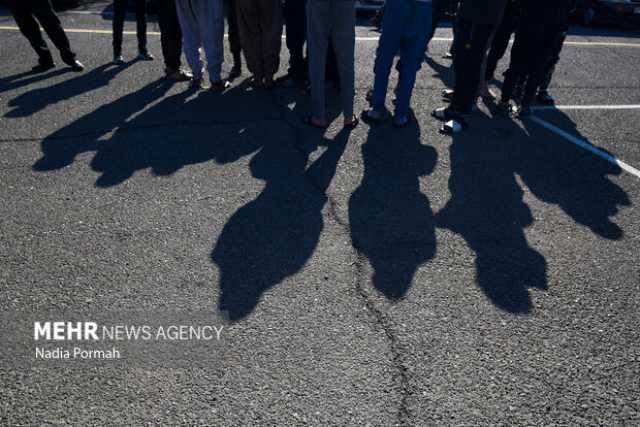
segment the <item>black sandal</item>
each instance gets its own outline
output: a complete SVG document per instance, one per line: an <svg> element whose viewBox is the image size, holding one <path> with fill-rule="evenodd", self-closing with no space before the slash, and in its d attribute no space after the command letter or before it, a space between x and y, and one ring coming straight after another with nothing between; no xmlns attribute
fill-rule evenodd
<svg viewBox="0 0 640 427"><path fill-rule="evenodd" d="M322 125L315 122L314 121L312 116L308 116L303 119L303 123L309 126L314 128L323 130L327 129L329 125L327 124Z"/></svg>
<svg viewBox="0 0 640 427"><path fill-rule="evenodd" d="M359 119L354 115L353 115L350 123L344 123L344 125L343 127L347 129L355 129L359 124Z"/></svg>

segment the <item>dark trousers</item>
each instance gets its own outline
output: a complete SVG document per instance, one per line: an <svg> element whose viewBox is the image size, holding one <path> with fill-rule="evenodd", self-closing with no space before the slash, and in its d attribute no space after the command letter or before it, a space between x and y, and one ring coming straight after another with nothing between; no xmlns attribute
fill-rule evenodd
<svg viewBox="0 0 640 427"><path fill-rule="evenodd" d="M59 19L53 10L50 0L8 0L7 4L21 32L28 40L39 57L40 64L48 64L54 61L45 41L42 36L38 22L40 23L51 40L60 52L62 60L66 63L74 62L76 55L71 49L69 41L62 27Z"/></svg>
<svg viewBox="0 0 640 427"><path fill-rule="evenodd" d="M540 84L540 91L546 92L551 82L555 68L560 58L560 54L567 34L564 30L556 36L554 43L553 49L550 57L546 61L544 70L542 80Z"/></svg>
<svg viewBox="0 0 640 427"><path fill-rule="evenodd" d="M520 84L524 84L524 90L522 94L521 105L526 106L530 105L544 77L545 67L550 57L554 47L553 43L557 33L548 31L535 25L535 22L528 25L521 25L517 32L511 54L511 60L505 78L502 90L502 101L506 102L513 99L516 87Z"/></svg>
<svg viewBox="0 0 640 427"><path fill-rule="evenodd" d="M113 35L113 48L115 56L121 54L123 34L123 28L127 10L128 0L114 0ZM133 0L135 9L135 13L137 25L137 29L138 47L140 52L145 52L147 43L146 30L146 0Z"/></svg>
<svg viewBox="0 0 640 427"><path fill-rule="evenodd" d="M454 43L454 48L455 54L453 60L455 75L454 95L450 107L450 112L454 114L466 115L470 113L477 97L481 71L486 53L488 42L495 29L494 26L478 25L465 21L458 21L456 25L456 33Z"/></svg>
<svg viewBox="0 0 640 427"><path fill-rule="evenodd" d="M509 2L502 21L495 33L491 48L488 55L485 76L486 82L491 81L494 77L495 72L498 63L502 58L506 52L511 37L515 32L517 28L519 20L519 9L510 2Z"/></svg>
<svg viewBox="0 0 640 427"><path fill-rule="evenodd" d="M284 16L286 28L286 45L290 56L288 73L292 80L300 84L304 83L307 79L308 75L308 60L305 56L304 51L304 47L306 40L306 0L285 0L284 7Z"/></svg>
<svg viewBox="0 0 640 427"><path fill-rule="evenodd" d="M159 0L157 16L160 29L161 46L165 65L168 71L175 71L179 69L181 65L182 43L182 34L177 15L175 0Z"/></svg>
<svg viewBox="0 0 640 427"><path fill-rule="evenodd" d="M241 50L242 52L239 30L238 25L238 21L237 12L235 4L235 0L228 0L227 3L228 38L231 52L234 60L234 65L241 65Z"/></svg>

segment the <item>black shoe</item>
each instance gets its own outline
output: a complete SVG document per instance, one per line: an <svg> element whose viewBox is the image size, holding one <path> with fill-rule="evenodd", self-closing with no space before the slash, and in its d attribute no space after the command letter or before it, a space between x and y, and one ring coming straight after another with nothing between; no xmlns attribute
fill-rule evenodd
<svg viewBox="0 0 640 427"><path fill-rule="evenodd" d="M116 65L121 66L125 64L125 62L123 56L120 54L114 54L113 64Z"/></svg>
<svg viewBox="0 0 640 427"><path fill-rule="evenodd" d="M193 77L191 74L184 71L180 69L175 70L169 69L165 69L165 78L172 81L177 82L181 82L190 81Z"/></svg>
<svg viewBox="0 0 640 427"><path fill-rule="evenodd" d="M509 117L512 111L512 107L510 103L509 102L501 101L495 108L494 113L495 115L505 117Z"/></svg>
<svg viewBox="0 0 640 427"><path fill-rule="evenodd" d="M454 90L450 89L444 89L441 93L442 100L446 102L451 102L454 96Z"/></svg>
<svg viewBox="0 0 640 427"><path fill-rule="evenodd" d="M378 125L382 123L384 119L384 113L375 112L373 109L368 109L370 110L366 110L361 113L361 119L366 123L372 126Z"/></svg>
<svg viewBox="0 0 640 427"><path fill-rule="evenodd" d="M55 68L55 64L53 62L50 62L46 63L40 63L32 68L33 73L39 73L47 71L53 68Z"/></svg>
<svg viewBox="0 0 640 427"><path fill-rule="evenodd" d="M211 84L209 90L213 92L219 93L223 92L231 86L231 84L226 80L219 80L221 81L211 82Z"/></svg>
<svg viewBox="0 0 640 427"><path fill-rule="evenodd" d="M238 78L242 73L242 68L240 64L238 63L234 63L234 64L229 73L229 74L228 78L232 80Z"/></svg>
<svg viewBox="0 0 640 427"><path fill-rule="evenodd" d="M540 91L537 97L537 101L541 104L546 105L553 105L554 103L554 99L545 89L544 91Z"/></svg>
<svg viewBox="0 0 640 427"><path fill-rule="evenodd" d="M520 107L520 108L518 116L520 118L525 118L530 117L533 113L531 107L528 105L524 105Z"/></svg>
<svg viewBox="0 0 640 427"><path fill-rule="evenodd" d="M138 60L152 61L155 59L153 55L149 52L145 50L141 50L143 51L140 51L138 56Z"/></svg>
<svg viewBox="0 0 640 427"><path fill-rule="evenodd" d="M85 68L83 64L77 60L72 60L74 61L66 62L67 65L71 67L71 70L75 72L79 72L84 71Z"/></svg>
<svg viewBox="0 0 640 427"><path fill-rule="evenodd" d="M446 121L441 127L439 132L445 135L452 135L457 134L463 132L468 128L468 124L465 118L459 117Z"/></svg>

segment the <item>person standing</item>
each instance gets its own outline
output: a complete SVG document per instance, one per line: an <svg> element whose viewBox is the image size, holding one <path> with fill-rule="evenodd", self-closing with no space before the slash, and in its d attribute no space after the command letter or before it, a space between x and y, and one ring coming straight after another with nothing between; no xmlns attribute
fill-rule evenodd
<svg viewBox="0 0 640 427"><path fill-rule="evenodd" d="M487 59L484 79L487 83L494 79L498 63L506 53L511 37L517 29L521 12L520 7L520 0L508 0L502 21L496 30Z"/></svg>
<svg viewBox="0 0 640 427"><path fill-rule="evenodd" d="M274 76L279 67L281 43L283 13L282 8L282 0L235 0L237 13L240 38L248 68L253 75L253 81L254 87L271 89L275 86Z"/></svg>
<svg viewBox="0 0 640 427"><path fill-rule="evenodd" d="M394 125L398 127L406 126L409 122L409 112L411 96L415 83L417 73L424 58L424 54L431 32L433 5L431 0L387 0L385 4L385 14L382 24L382 31L377 49L374 72L375 76L372 98L372 108L363 113L363 119L371 123L378 123L382 121L385 110L385 103L390 73L396 53L400 52L400 61L399 80L395 105Z"/></svg>
<svg viewBox="0 0 640 427"><path fill-rule="evenodd" d="M211 84L210 89L215 92L221 92L230 86L228 81L222 79L221 74L222 65L224 58L224 21L222 0L176 0L177 13L183 36L183 50L194 75L190 85L195 89L202 89L204 85L203 80L204 64L200 55L200 47L204 49L207 62L207 67Z"/></svg>
<svg viewBox="0 0 640 427"><path fill-rule="evenodd" d="M502 91L501 103L498 107L499 112L504 114L511 109L509 103L513 98L516 87L520 84L524 85L520 102L519 117L526 117L532 114L531 106L539 87L543 82L548 61L553 57L554 50L557 46L558 41L566 27L572 0L556 0L546 3L540 3L536 0L523 0L522 18L516 34L514 44L512 48L510 65L506 73Z"/></svg>
<svg viewBox="0 0 640 427"><path fill-rule="evenodd" d="M311 95L312 115L304 120L307 124L319 128L326 128L328 124L326 116L326 65L330 39L334 48L340 83L340 94L345 127L353 128L359 123L353 112L353 108L355 92L354 83L355 27L356 12L354 0L308 0L306 13L307 19L307 34L309 54L309 72L311 87Z"/></svg>
<svg viewBox="0 0 640 427"><path fill-rule="evenodd" d="M549 105L554 103L553 97L549 94L548 89L552 79L556 66L559 61L561 52L568 33L570 16L571 11L575 6L575 0L568 0L565 4L558 12L556 33L553 42L551 54L545 63L542 79L537 97L538 102Z"/></svg>
<svg viewBox="0 0 640 427"><path fill-rule="evenodd" d="M40 24L59 51L63 62L71 67L73 71L79 72L84 70L84 66L76 59L76 55L71 49L69 41L59 19L54 11L50 0L7 0L7 4L20 30L30 43L39 58L38 64L31 69L35 72L43 72L55 67L52 55L41 33L39 25Z"/></svg>
<svg viewBox="0 0 640 427"><path fill-rule="evenodd" d="M182 39L182 33L178 19L175 0L159 0L157 12L157 17L160 30L160 34L161 44L165 67L165 75L167 79L175 81L187 81L191 80L192 76L181 69Z"/></svg>
<svg viewBox="0 0 640 427"><path fill-rule="evenodd" d="M114 58L113 62L118 65L124 65L124 60L122 53L123 29L127 10L128 0L114 0L113 6L114 10L114 15L112 23L113 33L113 54ZM143 60L152 60L155 58L147 51L146 16L146 0L133 0L137 25L136 29L138 42L138 50L139 52L138 59Z"/></svg>
<svg viewBox="0 0 640 427"><path fill-rule="evenodd" d="M452 94L450 106L436 109L432 112L432 116L439 120L445 122L440 131L446 134L459 133L468 127L467 120L475 104L481 79L482 70L491 37L502 20L507 0L462 0L458 10L454 40L454 50L453 63L455 74L454 90Z"/></svg>
<svg viewBox="0 0 640 427"><path fill-rule="evenodd" d="M238 26L237 9L236 10L235 0L225 0L226 11L228 26L228 38L233 60L233 65L230 71L229 78L234 79L238 77L242 74L242 61L241 54L242 50Z"/></svg>
<svg viewBox="0 0 640 427"><path fill-rule="evenodd" d="M298 87L304 87L308 77L308 60L304 54L304 47L306 40L306 4L307 0L285 0L284 5L284 17L286 29L286 44L290 57L289 62L288 77L292 84Z"/></svg>

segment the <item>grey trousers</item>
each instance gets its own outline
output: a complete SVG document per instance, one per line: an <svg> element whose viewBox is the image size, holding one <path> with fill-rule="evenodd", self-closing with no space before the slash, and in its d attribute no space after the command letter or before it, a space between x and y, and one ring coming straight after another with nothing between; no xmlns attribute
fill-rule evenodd
<svg viewBox="0 0 640 427"><path fill-rule="evenodd" d="M309 57L309 72L311 87L312 116L319 119L326 119L326 109L325 76L328 45L331 37L334 47L340 80L342 112L345 118L352 118L355 92L354 85L355 14L355 0L307 0L307 30Z"/></svg>
<svg viewBox="0 0 640 427"><path fill-rule="evenodd" d="M183 37L183 49L187 60L192 70L194 78L198 79L203 77L204 66L199 52L200 46L204 49L207 62L207 67L211 81L216 82L221 81L221 68L224 58L224 21L222 0L176 0L176 7Z"/></svg>

